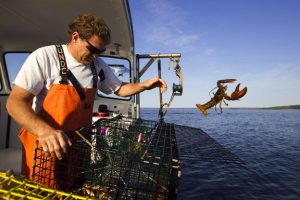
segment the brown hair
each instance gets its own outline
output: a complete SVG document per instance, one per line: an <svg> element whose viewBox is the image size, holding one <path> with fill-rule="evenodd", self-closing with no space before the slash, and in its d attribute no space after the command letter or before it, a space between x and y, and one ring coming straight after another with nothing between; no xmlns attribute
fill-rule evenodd
<svg viewBox="0 0 300 200"><path fill-rule="evenodd" d="M71 34L74 32L78 32L80 35L80 37L87 40L88 39L94 35L96 35L101 38L103 42L107 45L109 44L111 40L110 31L109 27L106 24L103 19L94 15L90 13L86 13L81 15L80 15L75 18L72 23L69 24L69 28L68 33Z"/></svg>

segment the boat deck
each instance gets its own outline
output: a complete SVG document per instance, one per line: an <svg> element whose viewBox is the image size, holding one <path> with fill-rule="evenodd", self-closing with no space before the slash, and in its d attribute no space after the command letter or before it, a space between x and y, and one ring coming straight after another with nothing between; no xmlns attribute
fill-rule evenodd
<svg viewBox="0 0 300 200"><path fill-rule="evenodd" d="M21 148L9 148L5 149L0 149L0 171L5 171L10 169L14 171L14 174L19 175L21 171L21 163L22 157L21 152L22 152Z"/></svg>

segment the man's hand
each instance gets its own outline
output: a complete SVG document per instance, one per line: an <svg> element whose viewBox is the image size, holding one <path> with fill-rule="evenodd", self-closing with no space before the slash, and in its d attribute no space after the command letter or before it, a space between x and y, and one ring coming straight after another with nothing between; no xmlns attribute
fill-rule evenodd
<svg viewBox="0 0 300 200"><path fill-rule="evenodd" d="M25 128L28 131L37 137L47 155L50 155L55 158L62 159L63 152L66 152L68 146L71 146L71 142L67 135L60 130L56 130L52 127L34 112L31 106L34 98L34 95L29 92L21 87L14 85L14 86L7 100L7 104L6 105L8 113L17 121L20 126Z"/></svg>
<svg viewBox="0 0 300 200"><path fill-rule="evenodd" d="M167 85L165 81L159 78L155 77L139 83L123 83L119 89L115 92L116 95L125 97L139 93L145 90L150 90L156 87L158 87L160 88L162 93L166 92L167 88Z"/></svg>
<svg viewBox="0 0 300 200"><path fill-rule="evenodd" d="M39 142L41 145L43 149L43 150L47 156L50 156L54 158L58 158L60 160L62 159L64 154L67 153L67 148L71 146L72 144L70 140L66 134L62 131L58 130L56 130L50 133L43 134L38 137Z"/></svg>
<svg viewBox="0 0 300 200"><path fill-rule="evenodd" d="M145 89L150 90L156 87L159 87L160 88L162 93L166 92L167 90L167 85L165 81L156 77L149 79L143 82Z"/></svg>

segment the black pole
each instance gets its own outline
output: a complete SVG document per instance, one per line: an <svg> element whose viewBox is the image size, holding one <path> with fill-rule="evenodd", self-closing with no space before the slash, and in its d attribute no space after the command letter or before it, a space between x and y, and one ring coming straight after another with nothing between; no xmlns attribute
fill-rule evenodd
<svg viewBox="0 0 300 200"><path fill-rule="evenodd" d="M163 121L163 102L161 88L159 88L159 93L160 103L160 107L159 111L160 121ZM161 61L162 60L158 59L158 76L161 80Z"/></svg>

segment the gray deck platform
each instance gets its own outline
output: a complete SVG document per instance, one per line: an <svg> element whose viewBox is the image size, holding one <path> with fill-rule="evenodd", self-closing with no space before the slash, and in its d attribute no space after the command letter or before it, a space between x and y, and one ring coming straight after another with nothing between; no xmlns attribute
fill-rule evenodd
<svg viewBox="0 0 300 200"><path fill-rule="evenodd" d="M11 169L14 171L14 174L19 175L21 171L21 170L22 150L19 148L9 148L5 149L0 149L0 171L5 171Z"/></svg>

